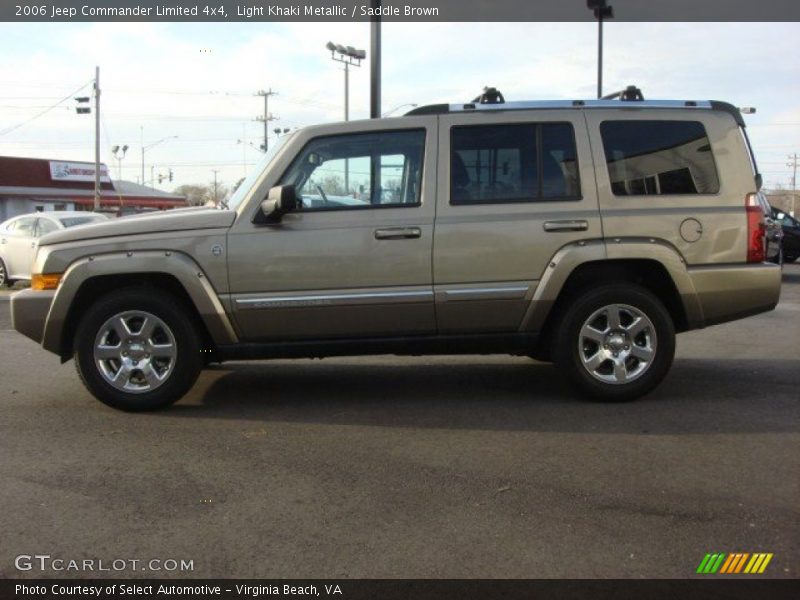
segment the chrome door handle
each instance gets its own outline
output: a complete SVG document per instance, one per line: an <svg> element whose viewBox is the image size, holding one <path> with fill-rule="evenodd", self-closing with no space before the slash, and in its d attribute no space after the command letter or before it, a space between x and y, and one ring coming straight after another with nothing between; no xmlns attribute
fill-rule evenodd
<svg viewBox="0 0 800 600"><path fill-rule="evenodd" d="M587 220L562 220L560 221L546 221L543 225L544 231L549 232L578 231L587 231L589 226Z"/></svg>
<svg viewBox="0 0 800 600"><path fill-rule="evenodd" d="M374 233L375 239L380 240L414 239L416 238L420 238L422 234L421 229L417 227L398 227L394 228L376 229Z"/></svg>
<svg viewBox="0 0 800 600"><path fill-rule="evenodd" d="M3 238L1 239L0 240L0 244L6 244L7 242L8 241L4 238Z"/></svg>

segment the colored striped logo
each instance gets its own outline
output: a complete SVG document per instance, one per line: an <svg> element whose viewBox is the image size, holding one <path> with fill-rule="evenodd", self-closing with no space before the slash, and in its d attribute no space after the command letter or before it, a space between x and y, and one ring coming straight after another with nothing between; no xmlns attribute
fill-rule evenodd
<svg viewBox="0 0 800 600"><path fill-rule="evenodd" d="M695 572L701 574L763 574L767 566L773 557L773 553L732 553L728 554L724 553L705 554L705 556Z"/></svg>

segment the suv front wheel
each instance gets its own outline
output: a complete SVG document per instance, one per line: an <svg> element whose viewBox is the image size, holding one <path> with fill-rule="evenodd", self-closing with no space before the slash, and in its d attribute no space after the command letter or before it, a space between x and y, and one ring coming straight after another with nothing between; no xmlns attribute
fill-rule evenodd
<svg viewBox="0 0 800 600"><path fill-rule="evenodd" d="M154 410L173 403L185 394L194 384L202 367L200 340L191 319L186 316L186 310L173 296L160 293L153 289L129 288L111 293L101 298L88 309L77 328L74 357L79 375L90 392L101 401L115 408L130 411Z"/></svg>
<svg viewBox="0 0 800 600"><path fill-rule="evenodd" d="M640 397L655 388L664 378L672 363L675 347L674 323L663 305L648 289L632 284L621 283L608 285L585 291L578 296L564 314L555 335L553 354L557 365L570 373L570 378L580 390L595 399L606 401L626 401Z"/></svg>

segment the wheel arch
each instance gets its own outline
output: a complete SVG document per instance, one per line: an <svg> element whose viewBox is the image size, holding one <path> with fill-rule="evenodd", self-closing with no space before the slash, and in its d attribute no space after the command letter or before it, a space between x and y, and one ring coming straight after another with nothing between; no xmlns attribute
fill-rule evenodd
<svg viewBox="0 0 800 600"><path fill-rule="evenodd" d="M647 289L657 296L665 306L678 333L704 326L702 310L690 277L679 254L669 244L652 241L620 240L613 243L597 242L593 244L587 243L577 248L565 247L554 256L534 295L530 308L523 322L523 328L527 331L540 333L536 357L550 360L549 351L556 324L571 300L584 290L593 286L610 283L635 283Z"/></svg>
<svg viewBox="0 0 800 600"><path fill-rule="evenodd" d="M180 301L195 320L207 349L213 351L218 344L230 344L238 341L232 325L215 291L199 267L188 257L179 253L159 252L143 252L107 255L83 259L75 263L66 271L52 304L46 321L42 343L44 348L58 354L65 361L72 357L74 333L80 320L91 306L92 299L110 291L131 286L149 287L156 293L170 293Z"/></svg>

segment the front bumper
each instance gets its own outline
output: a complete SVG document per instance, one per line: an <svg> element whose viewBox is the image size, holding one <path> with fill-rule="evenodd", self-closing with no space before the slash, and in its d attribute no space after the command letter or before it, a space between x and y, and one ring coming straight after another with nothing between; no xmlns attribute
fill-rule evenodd
<svg viewBox="0 0 800 600"><path fill-rule="evenodd" d="M782 277L782 268L778 265L767 263L695 267L688 270L702 309L704 325L707 326L743 318L752 315L773 310L779 301Z"/></svg>
<svg viewBox="0 0 800 600"><path fill-rule="evenodd" d="M43 341L45 325L56 290L40 291L35 291L28 289L19 292L11 296L10 305L12 326L15 330L38 343Z"/></svg>

